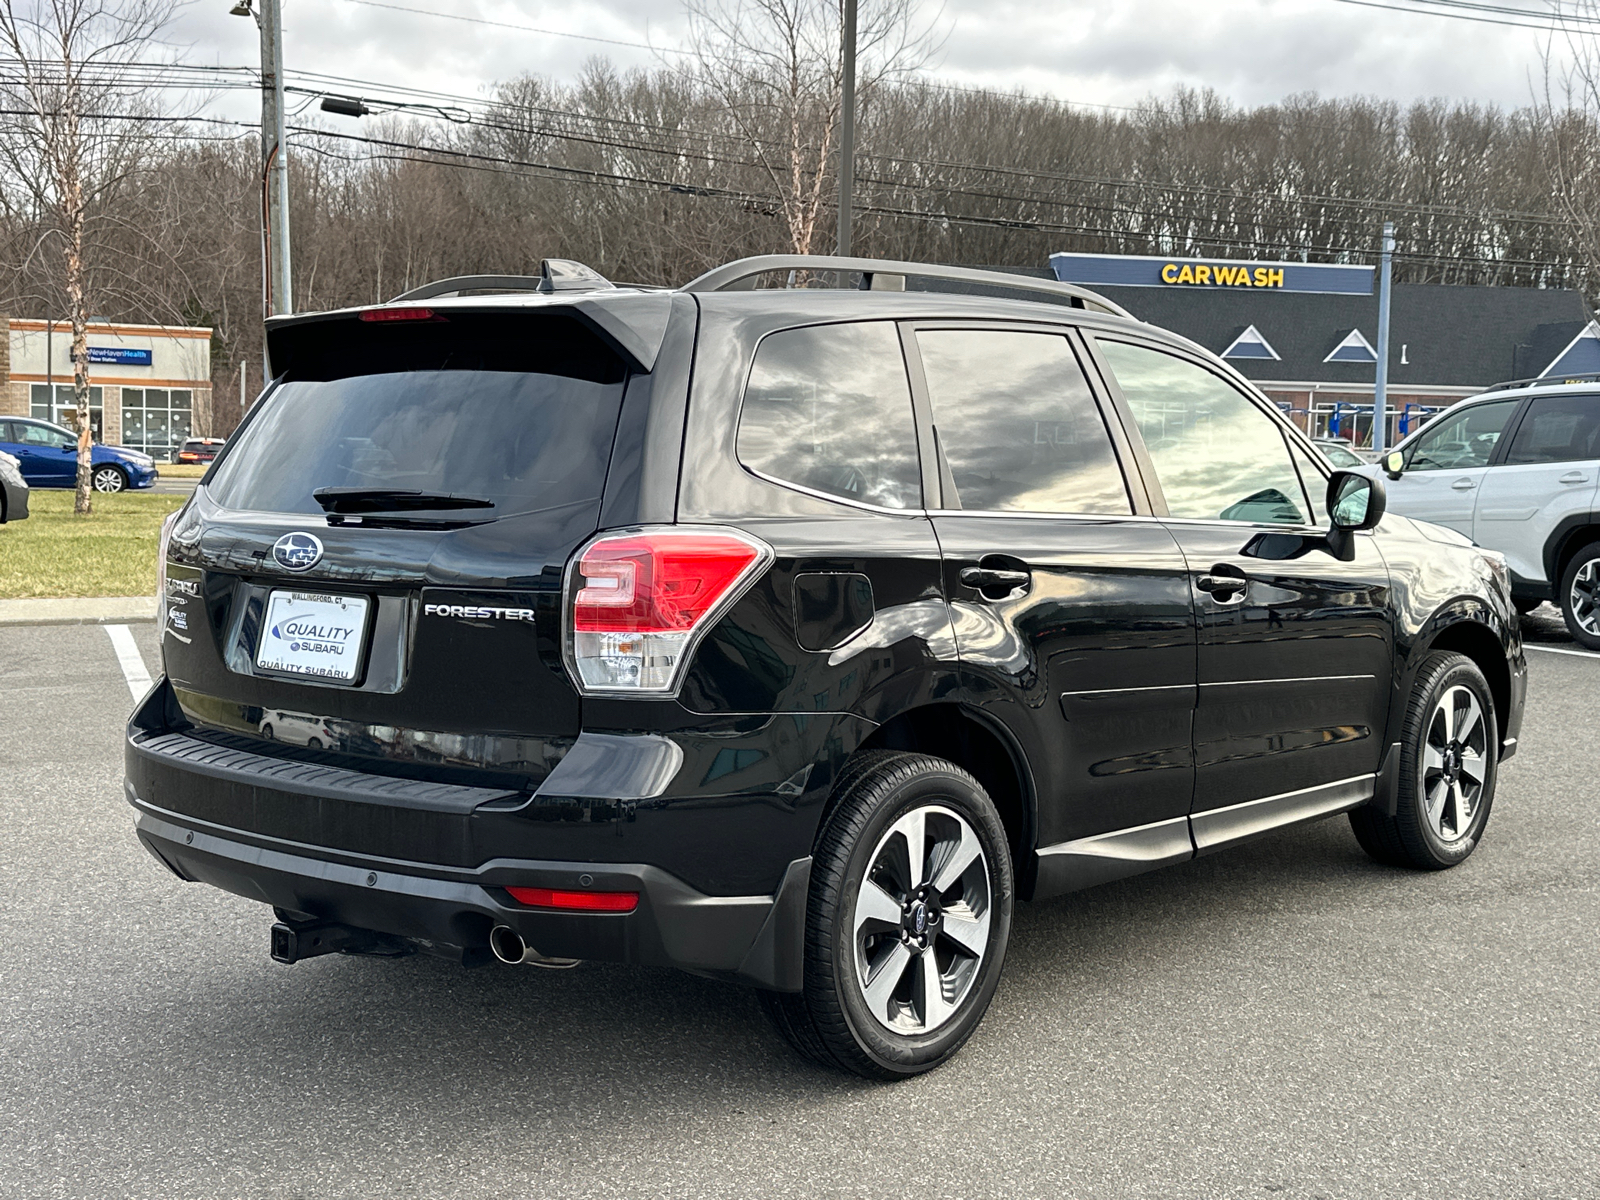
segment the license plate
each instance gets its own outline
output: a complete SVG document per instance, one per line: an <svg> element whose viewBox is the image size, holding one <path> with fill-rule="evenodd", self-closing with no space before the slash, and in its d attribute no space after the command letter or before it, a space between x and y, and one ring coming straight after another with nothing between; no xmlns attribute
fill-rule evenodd
<svg viewBox="0 0 1600 1200"><path fill-rule="evenodd" d="M256 666L269 670L348 683L358 674L365 634L369 599L361 596L343 596L293 591L273 591L268 598L264 628L256 658Z"/></svg>

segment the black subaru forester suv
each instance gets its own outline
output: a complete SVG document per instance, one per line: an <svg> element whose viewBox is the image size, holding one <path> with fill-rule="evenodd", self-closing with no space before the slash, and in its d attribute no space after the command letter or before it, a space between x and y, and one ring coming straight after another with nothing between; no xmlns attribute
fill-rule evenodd
<svg viewBox="0 0 1600 1200"><path fill-rule="evenodd" d="M1362 847L1384 863L1434 870L1462 862L1479 841L1524 709L1525 666L1505 563L1450 531L1383 513L1382 482L1335 472L1269 401L1213 355L1068 284L905 263L775 257L731 263L676 291L615 287L576 264L550 262L537 280L477 276L428 286L383 306L273 320L268 337L274 381L162 537L162 678L130 720L126 788L141 840L173 873L273 905L272 955L286 962L334 951L562 966L584 959L667 965L755 987L782 1034L810 1058L872 1077L899 1078L937 1066L973 1034L998 984L1015 899L1041 899L1195 857L1295 823L1347 812Z"/></svg>

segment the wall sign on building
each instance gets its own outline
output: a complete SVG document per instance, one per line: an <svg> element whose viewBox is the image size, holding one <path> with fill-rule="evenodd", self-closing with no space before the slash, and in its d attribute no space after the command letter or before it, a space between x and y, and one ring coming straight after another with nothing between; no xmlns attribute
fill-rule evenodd
<svg viewBox="0 0 1600 1200"><path fill-rule="evenodd" d="M87 348L88 361L92 363L150 367L153 363L153 350L143 349L91 346Z"/></svg>
<svg viewBox="0 0 1600 1200"><path fill-rule="evenodd" d="M1088 286L1119 286L1359 295L1372 295L1375 273L1372 266L1202 259L1175 257L1057 253L1050 256L1050 265L1057 280Z"/></svg>

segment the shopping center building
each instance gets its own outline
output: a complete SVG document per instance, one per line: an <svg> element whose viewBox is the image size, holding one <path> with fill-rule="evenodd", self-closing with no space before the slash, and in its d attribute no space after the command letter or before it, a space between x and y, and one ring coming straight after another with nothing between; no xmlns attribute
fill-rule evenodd
<svg viewBox="0 0 1600 1200"><path fill-rule="evenodd" d="M1143 320L1174 331L1215 352L1260 387L1315 436L1334 436L1370 445L1379 306L1372 267L1058 253L1050 258L1053 276L1092 287ZM1553 379L1600 370L1600 331L1580 292L1556 289L1397 284L1392 288L1387 443L1391 445L1427 414L1502 381L1539 377Z"/></svg>
<svg viewBox="0 0 1600 1200"><path fill-rule="evenodd" d="M140 449L163 461L193 432L206 432L211 398L210 328L94 323L88 325L91 424L96 441ZM0 318L10 331L0 351L0 415L29 415L71 427L76 418L71 357L71 326L67 322Z"/></svg>

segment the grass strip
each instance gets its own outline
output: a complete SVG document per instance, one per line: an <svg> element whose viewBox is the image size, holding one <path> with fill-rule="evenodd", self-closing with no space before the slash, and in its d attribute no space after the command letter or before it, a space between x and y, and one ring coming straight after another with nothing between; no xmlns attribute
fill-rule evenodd
<svg viewBox="0 0 1600 1200"><path fill-rule="evenodd" d="M161 521L185 502L184 496L149 494L94 494L92 515L80 518L72 513L74 493L71 489L34 489L30 495L30 518L0 526L0 599L153 595L155 590L157 550Z"/></svg>

